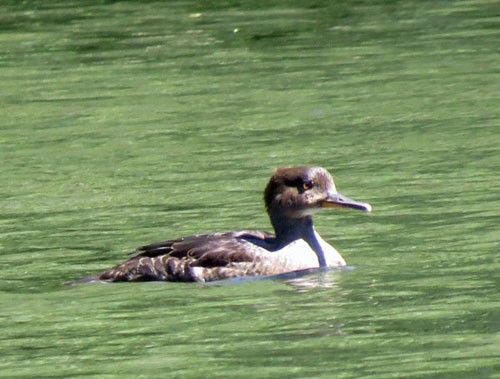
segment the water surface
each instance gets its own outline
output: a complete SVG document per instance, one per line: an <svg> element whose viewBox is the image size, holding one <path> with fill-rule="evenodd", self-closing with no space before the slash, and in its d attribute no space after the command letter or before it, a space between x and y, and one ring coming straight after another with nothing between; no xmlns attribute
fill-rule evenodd
<svg viewBox="0 0 500 379"><path fill-rule="evenodd" d="M0 255L1 377L124 377L443 378L500 378L500 340L498 235L499 165L499 9L496 1L408 1L227 2L3 2L0 6L0 68L2 113L0 143ZM275 166L318 164L332 171L340 192L375 206L372 215L334 211L317 215L317 230L343 254L351 268L308 276L298 281L268 280L225 286L161 283L65 286L67 281L95 274L126 258L125 253L140 245L186 234L246 228L270 229L262 204L262 191Z"/></svg>

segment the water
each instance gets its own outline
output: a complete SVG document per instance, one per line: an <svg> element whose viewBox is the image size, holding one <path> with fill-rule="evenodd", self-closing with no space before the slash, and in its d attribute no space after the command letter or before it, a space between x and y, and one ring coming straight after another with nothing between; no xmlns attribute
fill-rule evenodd
<svg viewBox="0 0 500 379"><path fill-rule="evenodd" d="M2 113L0 143L0 233L1 377L133 377L430 378L500 378L500 340L498 235L499 229L498 133L500 80L498 68L499 10L497 1L385 2L163 2L5 2L1 4L0 65ZM375 206L372 215L333 211L317 215L317 230L343 253L351 269L311 275L296 281L272 280L221 286L164 283L64 286L64 282L94 274L124 259L128 250L143 244L185 234L245 228L269 229L262 205L262 190L274 167L316 163L332 171L340 192Z"/></svg>

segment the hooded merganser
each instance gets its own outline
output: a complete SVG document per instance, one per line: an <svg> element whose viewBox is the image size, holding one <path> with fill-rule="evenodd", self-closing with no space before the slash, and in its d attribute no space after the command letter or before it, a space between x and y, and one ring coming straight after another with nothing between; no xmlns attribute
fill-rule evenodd
<svg viewBox="0 0 500 379"><path fill-rule="evenodd" d="M258 231L244 231L204 234L175 239L140 247L135 251L137 255L123 263L119 264L97 276L80 280L74 283L81 283L97 281L105 282L138 281L163 281L204 282L244 276L272 276L302 270L327 267L340 267L346 264L342 256L314 230L312 215L324 208L351 208L367 212L371 211L371 205L352 200L338 193L331 176L326 170L320 167L277 168L267 185L264 194L265 205L276 234Z"/></svg>

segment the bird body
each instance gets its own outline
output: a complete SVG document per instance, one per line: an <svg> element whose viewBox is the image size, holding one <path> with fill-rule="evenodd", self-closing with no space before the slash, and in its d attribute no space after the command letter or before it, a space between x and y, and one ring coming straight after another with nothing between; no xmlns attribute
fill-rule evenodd
<svg viewBox="0 0 500 379"><path fill-rule="evenodd" d="M330 175L325 169L318 167L278 168L265 189L264 196L266 207L276 234L258 231L245 231L203 234L185 237L144 246L135 251L135 256L95 277L87 278L76 282L89 282L93 281L112 282L126 281L130 282L160 280L165 281L204 282L244 276L267 276L320 267L339 267L347 264L342 256L314 230L312 215L325 208L341 207L362 210L368 212L372 210L370 205L352 200L338 193Z"/></svg>

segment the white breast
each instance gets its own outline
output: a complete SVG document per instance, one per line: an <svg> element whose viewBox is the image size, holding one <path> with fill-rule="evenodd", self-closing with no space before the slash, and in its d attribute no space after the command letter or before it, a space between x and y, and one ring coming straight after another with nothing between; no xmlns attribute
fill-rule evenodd
<svg viewBox="0 0 500 379"><path fill-rule="evenodd" d="M318 268L319 264L318 257L307 242L302 239L292 242L281 249L273 252L267 252L260 254L263 259L269 258L272 261L289 271L301 270L311 268ZM346 263L342 256L337 252L335 248L326 242L315 231L316 237L322 248L325 256L326 262L328 267L334 267L345 266Z"/></svg>

